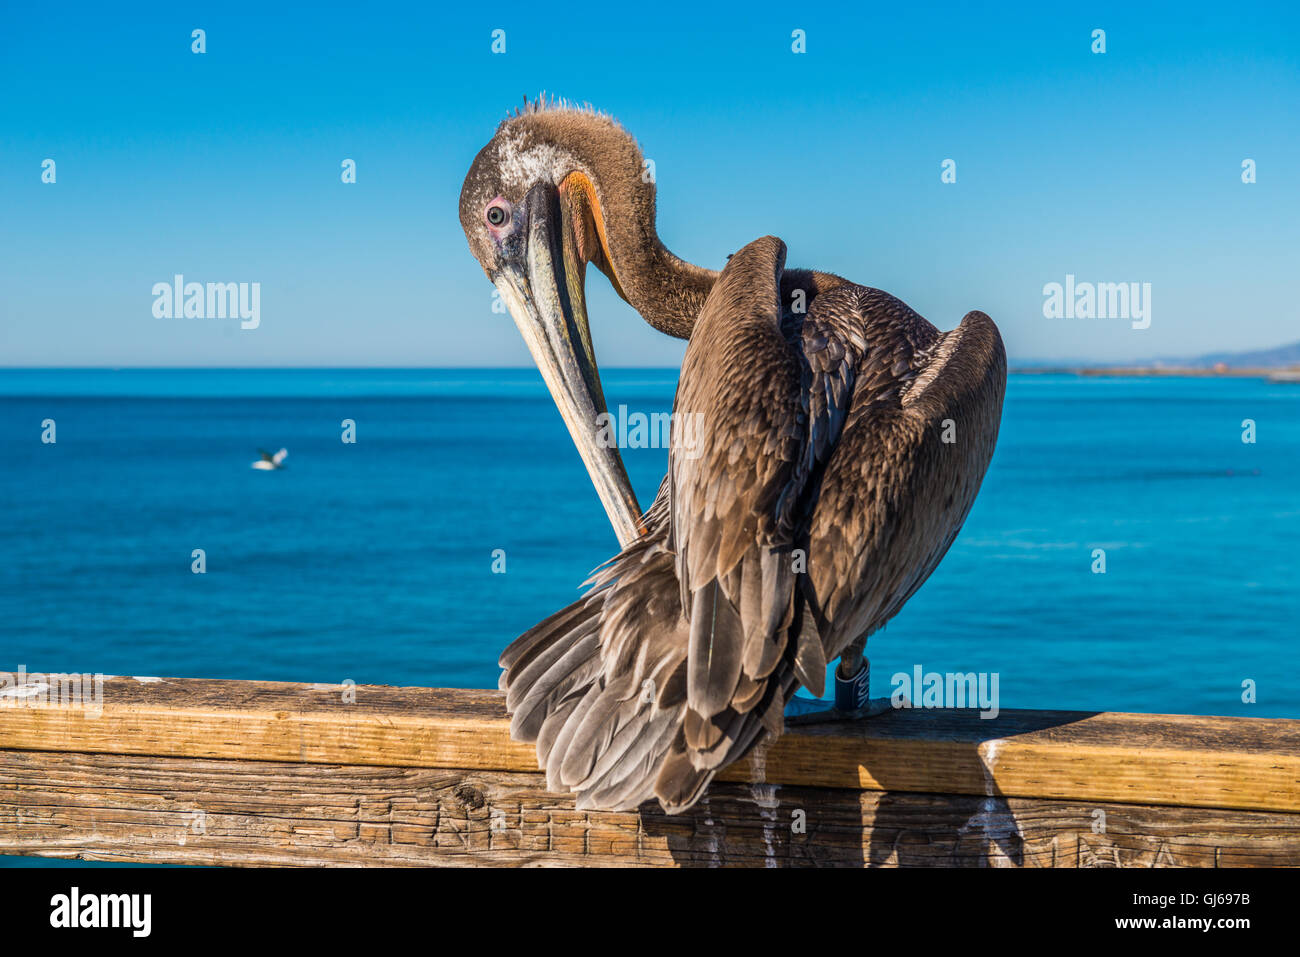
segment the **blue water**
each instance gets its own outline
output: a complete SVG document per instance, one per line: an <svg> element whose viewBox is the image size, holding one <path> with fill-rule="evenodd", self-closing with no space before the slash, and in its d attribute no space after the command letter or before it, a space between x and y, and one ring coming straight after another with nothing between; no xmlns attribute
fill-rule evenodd
<svg viewBox="0 0 1300 957"><path fill-rule="evenodd" d="M497 653L511 638L574 597L588 571L612 552L615 540L573 448L535 370L0 371L0 669L394 684L495 687ZM890 674L911 669L998 672L1002 706L1300 717L1295 623L1300 617L1300 387L1247 380L1081 378L1021 375L1010 378L999 449L967 525L939 570L870 647L876 694L888 694ZM648 413L671 408L674 370L607 370L609 403ZM666 463L664 450L625 452L642 505L651 501ZM248 468L259 446L290 451L287 470L270 474ZM57 444L41 444L41 421L57 422ZM1242 419L1257 422L1257 443L1241 442ZM190 572L195 548L206 550L207 574ZM340 441L344 418L356 420L357 443ZM1106 550L1106 574L1092 573L1094 548ZM494 549L505 549L506 574L492 573ZM1240 700L1246 679L1257 683L1257 703Z"/></svg>

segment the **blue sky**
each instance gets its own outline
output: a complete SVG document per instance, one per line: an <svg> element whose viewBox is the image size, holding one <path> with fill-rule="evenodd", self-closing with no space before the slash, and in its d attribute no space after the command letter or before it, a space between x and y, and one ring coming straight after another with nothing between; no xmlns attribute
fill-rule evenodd
<svg viewBox="0 0 1300 957"><path fill-rule="evenodd" d="M505 111L544 88L618 115L657 164L661 236L677 254L712 267L753 238L772 232L788 242L790 263L825 268L894 293L945 330L975 307L996 318L1013 359L1130 358L1269 346L1300 338L1300 14L1294 4L1025 7L744 4L743 14L709 13L697 4L379 6L171 4L109 6L6 4L0 28L0 365L529 365L510 318L491 312L491 287L468 253L455 211L462 175ZM598 356L607 365L676 365L683 346L648 329L593 270L588 287ZM154 317L151 287L179 272L189 280L260 282L262 324ZM1044 319L1043 284L1078 280L1152 283L1152 325L1138 331L1127 320ZM342 159L357 161L357 184L340 183ZM207 53L190 52L192 29L206 29ZM507 53L491 54L492 29L506 30ZM957 183L940 183L942 160L956 160ZM807 54L791 53L793 29L806 30ZM1256 160L1258 182L1240 182L1244 158ZM43 159L56 160L57 183L41 183ZM1106 53L1090 52L1093 29L1106 30Z"/></svg>

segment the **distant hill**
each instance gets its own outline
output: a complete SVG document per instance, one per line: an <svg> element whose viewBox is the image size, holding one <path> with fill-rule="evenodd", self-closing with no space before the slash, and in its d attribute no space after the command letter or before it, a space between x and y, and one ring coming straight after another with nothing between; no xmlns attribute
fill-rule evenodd
<svg viewBox="0 0 1300 957"><path fill-rule="evenodd" d="M1170 357L1123 361L1047 361L1027 359L1012 360L1010 364L1014 370L1022 372L1085 372L1100 373L1108 370L1130 374L1177 374L1180 369L1196 375L1199 370L1222 374L1225 366L1230 374L1266 373L1272 370L1300 369L1300 340L1293 343L1272 348L1234 352L1216 352L1194 357Z"/></svg>
<svg viewBox="0 0 1300 957"><path fill-rule="evenodd" d="M1267 349L1238 352L1222 352L1207 354L1191 360L1183 360L1182 364L1196 366L1212 366L1218 363L1223 363L1232 367L1271 368L1283 368L1300 364L1300 341Z"/></svg>

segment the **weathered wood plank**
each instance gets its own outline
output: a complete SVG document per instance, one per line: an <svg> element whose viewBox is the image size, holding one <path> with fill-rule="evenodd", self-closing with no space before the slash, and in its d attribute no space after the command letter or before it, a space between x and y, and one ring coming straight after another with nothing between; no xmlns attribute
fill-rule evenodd
<svg viewBox="0 0 1300 957"><path fill-rule="evenodd" d="M770 750L728 770L722 780L795 786L1254 810L1300 811L1300 721L1190 716L1005 711L994 720L982 720L975 711L900 711L854 725L830 725L788 732ZM502 697L498 692L357 686L349 704L341 687L271 682L113 678L104 683L102 713L11 698L15 706L0 707L0 749L512 772L535 771L533 748L510 741Z"/></svg>
<svg viewBox="0 0 1300 957"><path fill-rule="evenodd" d="M577 813L569 796L546 793L542 775L529 773L1 751L0 755L0 853L167 863L247 865L918 866L1280 866L1300 863L1300 815L1073 802L730 784L718 785L706 802L681 817L669 818L650 805L636 813Z"/></svg>

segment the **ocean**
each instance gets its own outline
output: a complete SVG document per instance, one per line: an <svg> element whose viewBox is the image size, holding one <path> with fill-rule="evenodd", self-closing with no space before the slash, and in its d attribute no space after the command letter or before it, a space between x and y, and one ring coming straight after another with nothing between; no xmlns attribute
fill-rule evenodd
<svg viewBox="0 0 1300 957"><path fill-rule="evenodd" d="M0 670L16 670L495 688L497 654L513 637L575 597L590 570L614 552L617 542L536 370L0 370ZM946 559L900 615L870 641L874 695L891 693L891 675L915 671L997 673L1001 708L1082 709L1300 717L1300 676L1295 649L1300 602L1300 386L1244 379L1011 376L998 448L975 508ZM603 373L610 406L646 413L670 410L677 371L613 369ZM664 448L624 451L642 505L651 502L666 464ZM272 473L249 468L259 449L288 448L287 468ZM344 419L355 422L355 443L342 442ZM203 549L206 573L192 572L195 549ZM1255 442L1241 441L1246 419L1255 421ZM56 442L41 441L52 419Z"/></svg>

